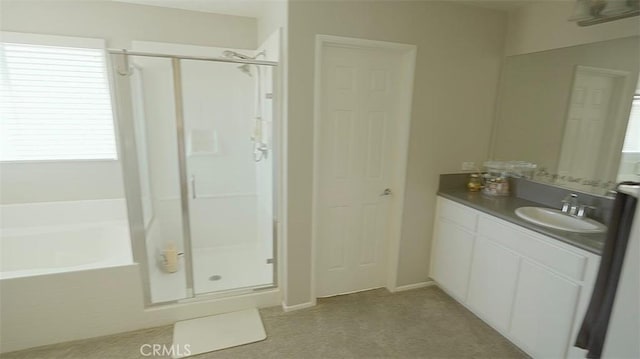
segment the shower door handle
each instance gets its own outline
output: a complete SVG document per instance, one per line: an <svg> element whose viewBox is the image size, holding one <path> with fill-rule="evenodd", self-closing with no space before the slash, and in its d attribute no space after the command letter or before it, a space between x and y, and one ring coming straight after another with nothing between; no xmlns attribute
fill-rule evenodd
<svg viewBox="0 0 640 359"><path fill-rule="evenodd" d="M191 181L190 179L192 190L192 194L191 198L194 199L196 199L196 182L195 175L191 175Z"/></svg>

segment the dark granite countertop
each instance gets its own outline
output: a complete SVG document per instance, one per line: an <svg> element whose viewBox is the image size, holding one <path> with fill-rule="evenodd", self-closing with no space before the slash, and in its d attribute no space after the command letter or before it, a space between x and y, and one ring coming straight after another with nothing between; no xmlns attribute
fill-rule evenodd
<svg viewBox="0 0 640 359"><path fill-rule="evenodd" d="M537 225L524 220L519 217L515 214L515 209L526 206L547 207L549 206L513 196L505 197L490 197L478 192L470 192L458 189L445 189L441 188L438 194L443 197L470 207L533 231L537 232L601 256L605 241L606 233L590 234L575 233L557 230Z"/></svg>

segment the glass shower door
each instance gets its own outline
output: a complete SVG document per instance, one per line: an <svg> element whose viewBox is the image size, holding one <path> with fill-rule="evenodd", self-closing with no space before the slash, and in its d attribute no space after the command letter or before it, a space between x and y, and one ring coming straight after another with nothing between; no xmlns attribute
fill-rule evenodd
<svg viewBox="0 0 640 359"><path fill-rule="evenodd" d="M147 301L152 304L176 301L202 294L270 287L274 285L274 193L272 145L273 141L272 68L268 66L149 56L113 55L115 87L118 106L120 142L124 147L123 165L130 221L132 225L134 257L143 267L143 274L148 283Z"/></svg>
<svg viewBox="0 0 640 359"><path fill-rule="evenodd" d="M198 294L273 285L272 175L271 136L272 115L269 104L271 100L266 94L271 93L270 78L270 68L253 65L181 60L181 73L186 171L189 184L188 206L189 210L194 293Z"/></svg>

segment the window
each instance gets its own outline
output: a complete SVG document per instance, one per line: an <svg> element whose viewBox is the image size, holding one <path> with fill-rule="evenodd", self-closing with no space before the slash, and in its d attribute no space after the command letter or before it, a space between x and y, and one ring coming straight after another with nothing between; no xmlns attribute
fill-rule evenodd
<svg viewBox="0 0 640 359"><path fill-rule="evenodd" d="M106 67L103 40L13 33L3 32L0 46L0 161L67 160L90 160L117 159L114 126Z"/></svg>
<svg viewBox="0 0 640 359"><path fill-rule="evenodd" d="M625 138L623 148L623 152L640 152L640 93L636 93L633 98L633 100Z"/></svg>

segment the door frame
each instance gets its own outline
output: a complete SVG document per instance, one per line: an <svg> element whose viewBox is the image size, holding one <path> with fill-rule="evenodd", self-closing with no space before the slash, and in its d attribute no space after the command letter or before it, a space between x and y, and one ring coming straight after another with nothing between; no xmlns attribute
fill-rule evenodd
<svg viewBox="0 0 640 359"><path fill-rule="evenodd" d="M315 41L314 97L313 140L313 177L312 216L311 271L311 303L315 306L317 295L316 271L317 267L317 248L319 221L318 199L319 185L319 162L320 130L322 95L322 61L324 48L334 46L361 49L369 49L393 51L402 56L402 60L404 64L401 74L401 87L406 96L402 96L399 106L401 114L398 118L398 122L396 144L392 156L395 167L391 177L391 188L395 189L391 204L391 219L389 223L389 237L385 245L387 249L386 288L390 291L397 291L397 275L399 260L399 252L404 204L410 127L412 107L415 65L417 50L416 45L318 34Z"/></svg>

